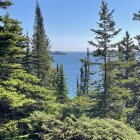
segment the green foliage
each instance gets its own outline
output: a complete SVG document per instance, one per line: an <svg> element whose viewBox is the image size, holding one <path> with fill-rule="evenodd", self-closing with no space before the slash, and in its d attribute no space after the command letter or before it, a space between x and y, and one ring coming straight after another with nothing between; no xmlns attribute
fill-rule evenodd
<svg viewBox="0 0 140 140"><path fill-rule="evenodd" d="M64 73L63 65L60 65L60 67L57 63L56 73L55 78L55 90L56 88L55 94L58 102L61 103L66 103L68 99L68 93L67 86L65 81L66 79Z"/></svg>
<svg viewBox="0 0 140 140"><path fill-rule="evenodd" d="M50 45L44 29L43 19L38 2L36 4L34 29L32 50L30 50L30 45L29 36L25 37L22 33L22 29L20 26L20 22L11 18L7 15L0 17L0 38L0 118L0 140L28 140L32 139L37 140L113 140L139 140L140 137L134 129L121 122L108 118L113 118L131 124L136 130L140 131L140 114L139 73L139 65L136 59L136 54L135 52L138 48L133 43L128 32L121 42L113 45L112 40L121 30L115 30L115 23L113 19L114 10L110 12L106 2L102 0L101 10L99 13L100 19L99 26L99 30L92 29L96 36L97 43L89 42L92 46L97 47L96 54L97 57L102 56L103 60L103 63L91 62L89 56L89 51L88 49L86 58L81 60L83 65L81 69L80 83L77 77L77 97L70 99L68 97L68 93L65 79L64 70L62 65L57 65L56 69L51 68L52 59L49 53ZM99 66L102 72L99 75L103 78L91 84L91 75L94 73L90 71L93 64ZM11 1L0 1L0 8L4 9L11 5ZM139 20L139 13L134 15L134 20ZM110 50L118 44L118 51ZM112 57L111 54L112 52L115 52ZM91 85L94 85L91 90ZM102 116L105 119L101 119Z"/></svg>
<svg viewBox="0 0 140 140"><path fill-rule="evenodd" d="M90 86L92 85L91 78L91 77L93 74L91 70L91 67L93 63L91 62L90 57L90 53L88 47L87 49L87 53L85 58L83 59L81 59L82 67L81 65L80 72L80 83L78 78L77 80L77 96L83 96L81 95L85 96L89 96L87 95L92 91L90 90L94 87Z"/></svg>
<svg viewBox="0 0 140 140"><path fill-rule="evenodd" d="M119 72L116 77L117 83L117 85L124 89L129 90L129 97L126 101L125 106L128 111L126 111L127 117L127 122L131 123L134 122L135 118L136 115L137 117L136 111L134 111L137 108L137 103L138 105L140 95L139 92L140 91L139 84L140 86L139 77L139 65L136 56L137 46L135 46L133 41L128 32L126 32L126 34L122 41L120 43L118 47L119 52L117 62L117 69ZM124 90L123 93L124 94L126 94ZM135 112L134 114L133 111Z"/></svg>
<svg viewBox="0 0 140 140"><path fill-rule="evenodd" d="M9 16L7 15L3 17L1 17L2 23L3 21L3 26L1 26L0 35L0 42L1 46L0 51L1 49L0 54L1 61L0 68L0 81L3 80L7 80L7 77L8 79L10 73L16 69L20 69L20 66L21 60L23 56L24 51L23 48L23 44L25 40L24 36L22 34L22 30L19 24L20 24L20 22L16 20L9 18Z"/></svg>
<svg viewBox="0 0 140 140"><path fill-rule="evenodd" d="M139 140L140 136L137 134L135 130L120 122L114 120L108 119L90 119L86 117L82 117L79 119L77 119L73 116L67 118L63 121L62 121L58 118L55 116L51 115L47 115L43 112L34 112L31 116L26 119L18 121L12 121L8 124L0 128L0 136L1 136L5 139L11 138L12 139L23 139L27 140L30 139L51 140L62 139L70 140L74 139L79 140L104 140L102 139L111 140Z"/></svg>
<svg viewBox="0 0 140 140"><path fill-rule="evenodd" d="M138 13L134 13L133 20L137 20L140 21L140 11L136 12Z"/></svg>
<svg viewBox="0 0 140 140"><path fill-rule="evenodd" d="M32 69L31 71L31 64L32 60L31 53L31 45L30 47L31 43L30 39L27 32L26 39L26 40L24 44L25 48L25 51L24 56L22 62L22 63L24 70L25 70L29 73L31 73Z"/></svg>
<svg viewBox="0 0 140 140"><path fill-rule="evenodd" d="M66 102L68 103L63 104L60 106L61 108L59 111L59 113L62 119L66 119L65 118L70 116L72 114L78 118L82 116L83 115L88 115L88 117L91 112L90 111L91 106L95 106L96 102L93 102L89 97L83 96L78 96L76 97L75 97L72 99L68 101Z"/></svg>
<svg viewBox="0 0 140 140"><path fill-rule="evenodd" d="M98 63L98 65L102 72L100 75L102 80L100 83L100 77L99 80L97 83L101 85L98 86L97 92L98 90L97 95L93 96L94 97L95 97L97 101L97 105L96 110L98 107L98 113L97 114L102 117L109 117L110 115L109 116L110 109L113 110L113 107L112 109L110 108L112 105L115 106L114 102L117 102L118 100L116 96L118 95L113 93L115 92L112 90L113 86L113 80L114 74L113 70L114 68L113 59L110 55L110 50L115 48L115 46L116 45L112 44L112 39L122 30L115 30L115 23L113 19L113 16L114 10L110 11L108 8L108 4L103 0L101 4L101 6L99 14L100 21L97 23L99 29L90 29L95 33L96 37L95 38L97 43L92 42L94 41L89 41L89 44L96 48L96 55L97 57L101 56L103 62ZM114 112L115 113L116 109ZM95 88L96 90L96 87ZM113 97L114 96L116 97Z"/></svg>
<svg viewBox="0 0 140 140"><path fill-rule="evenodd" d="M92 108L96 106L96 102L95 101L90 98L92 97L84 96L80 96L76 97L73 99L72 110L71 114L75 114L74 115L79 118L80 116L84 115L91 116L92 112L93 114L96 113L92 110L91 112L91 108Z"/></svg>
<svg viewBox="0 0 140 140"><path fill-rule="evenodd" d="M34 75L36 75L40 80L41 78L40 84L45 87L47 87L48 84L49 86L49 74L51 70L51 66L52 60L50 59L52 59L49 53L50 45L49 40L45 32L43 21L43 16L42 18L41 10L39 6L38 2L36 3L35 16L34 31L32 43L33 43L32 50L32 63L33 71L32 71Z"/></svg>
<svg viewBox="0 0 140 140"><path fill-rule="evenodd" d="M5 9L11 5L12 5L12 4L11 0L1 0L0 3L0 8L1 8Z"/></svg>
<svg viewBox="0 0 140 140"><path fill-rule="evenodd" d="M25 52L24 48L25 46L26 39L22 34L22 29L20 26L20 22L11 18L7 15L6 16L0 17L3 24L1 25L0 32L0 61L1 59L0 68L0 106L1 104L0 113L0 126L4 125L8 125L11 121L16 120L20 120L20 119L28 117L33 111L38 110L43 110L47 112L56 110L54 107L49 106L49 104L53 104L55 102L55 98L52 92L53 91L47 90L39 85L40 83L40 79L28 73L22 69L22 60L24 56Z"/></svg>
<svg viewBox="0 0 140 140"><path fill-rule="evenodd" d="M36 101L32 99L28 99L24 96L26 95L18 94L17 92L13 92L5 89L2 87L0 89L0 100L2 101L3 100L7 100L5 99L9 100L11 107L19 107L24 105L25 104L29 104L27 105L35 103Z"/></svg>

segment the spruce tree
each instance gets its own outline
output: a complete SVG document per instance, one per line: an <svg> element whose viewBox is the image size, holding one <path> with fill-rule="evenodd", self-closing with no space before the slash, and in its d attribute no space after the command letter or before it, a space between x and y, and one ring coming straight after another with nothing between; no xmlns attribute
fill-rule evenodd
<svg viewBox="0 0 140 140"><path fill-rule="evenodd" d="M3 23L1 27L0 34L0 56L1 60L0 67L0 93L1 91L0 98L0 103L2 106L1 111L0 109L1 123L4 123L7 119L11 119L15 118L16 114L15 113L18 107L23 106L25 102L26 103L30 104L31 103L30 100L25 99L25 95L21 94L18 95L18 94L15 89L10 86L16 84L14 80L15 79L10 76L16 71L21 70L21 65L20 65L22 57L23 52L22 45L20 45L24 42L25 38L21 35L21 28L18 21L10 18L8 17L10 16L6 15L2 17L1 18L1 22ZM6 84L8 81L10 85ZM20 102L20 103L17 102L21 101Z"/></svg>
<svg viewBox="0 0 140 140"><path fill-rule="evenodd" d="M136 12L138 13L134 13L133 20L137 20L140 21L140 11Z"/></svg>
<svg viewBox="0 0 140 140"><path fill-rule="evenodd" d="M11 18L7 15L3 16L1 16L1 20L2 24L0 30L0 61L1 59L0 68L0 106L1 104L0 113L0 125L7 124L5 123L10 123L11 120L19 120L28 116L34 111L37 110L41 110L49 104L47 102L54 96L50 97L47 95L51 92L39 86L39 84L40 80L36 77L27 73L27 72L22 69L22 60L24 56L25 50L24 51L24 46L26 39L24 35L22 33L22 29L20 26L20 22L16 20Z"/></svg>
<svg viewBox="0 0 140 140"><path fill-rule="evenodd" d="M67 86L66 85L64 72L63 65L58 65L57 63L57 69L56 84L56 93L55 94L57 98L57 101L60 103L66 103L66 102L68 98L67 94L68 96Z"/></svg>
<svg viewBox="0 0 140 140"><path fill-rule="evenodd" d="M140 11L136 12L138 13L134 13L133 18L134 21L140 21ZM138 43L138 50L140 50L140 35L138 35L134 38L137 39Z"/></svg>
<svg viewBox="0 0 140 140"><path fill-rule="evenodd" d="M1 0L0 3L0 8L6 9L8 7L12 5L12 4L11 0Z"/></svg>
<svg viewBox="0 0 140 140"><path fill-rule="evenodd" d="M41 85L46 87L46 85L49 85L49 73L51 70L51 57L49 53L50 45L49 40L45 32L43 20L43 18L40 7L38 1L36 4L35 12L35 16L34 31L33 38L32 55L33 59L32 62L33 70L33 74L35 74L40 80L41 78Z"/></svg>
<svg viewBox="0 0 140 140"><path fill-rule="evenodd" d="M134 108L132 112L131 110L128 116L128 122L132 124L134 127L135 125L135 127L139 132L140 128L140 118L139 120L140 116L140 97L139 100L136 100L139 98L135 99L136 101L135 106L132 106L133 105L134 105L133 99L132 101L131 107ZM138 13L134 13L133 18L134 21L140 21L140 11L136 12ZM137 39L138 43L137 49L139 52L140 48L140 35L138 35L134 38ZM140 60L137 60L138 64L137 62L137 68L138 66L137 71L137 77L139 80L140 75L139 70L140 62L139 62ZM139 96L137 93L134 95L138 97ZM136 89L138 91L139 86L137 86ZM139 53L136 54L139 56Z"/></svg>
<svg viewBox="0 0 140 140"><path fill-rule="evenodd" d="M127 117L126 116L126 103L130 96L129 95L131 92L131 90L126 88L126 87L121 85L126 82L123 78L119 77L123 72L123 68L121 70L121 66L123 67L121 63L122 61L121 62L116 58L117 57L116 54L114 59L116 59L118 60L111 61L109 60L107 64L109 65L108 70L108 82L110 83L108 93L108 108L107 117L119 120L126 122ZM103 96L102 97L103 99Z"/></svg>
<svg viewBox="0 0 140 140"><path fill-rule="evenodd" d="M137 76L138 70L138 64L136 58L137 46L135 46L133 41L128 32L126 32L126 35L121 42L119 46L119 50L120 56L119 58L124 71L125 72L121 74L121 77L125 79L128 79L128 82L125 84L123 86L131 90L132 92L132 99L131 104L134 105L136 104L134 103L137 103L139 96L139 84L138 80L139 81Z"/></svg>
<svg viewBox="0 0 140 140"><path fill-rule="evenodd" d="M8 14L3 17L1 17L1 20L4 25L0 27L4 29L1 30L1 41L0 39L1 47L0 55L1 59L1 69L0 73L1 77L0 76L1 80L6 80L11 72L15 70L13 69L18 69L20 66L16 63L21 64L22 57L24 53L23 46L25 39L22 35L21 37L21 27L19 25L20 22L16 20L9 18Z"/></svg>
<svg viewBox="0 0 140 140"><path fill-rule="evenodd" d="M109 67L109 65L107 64L109 60L108 59L108 53L110 49L114 49L115 46L112 44L112 40L121 30L122 29L116 30L115 29L115 23L113 19L113 16L114 10L110 11L108 8L108 4L103 0L101 5L101 9L99 13L100 18L100 22L98 22L99 29L91 29L91 31L95 33L96 37L95 38L97 41L97 43L92 42L94 41L89 41L89 45L90 43L92 46L97 48L97 56L102 56L103 60L103 63L102 68L103 72L104 72L102 76L103 84L103 94L102 92L103 98L101 98L101 102L102 106L101 108L102 112L102 116L106 117L107 116L108 108L109 95L109 86L110 86L108 73Z"/></svg>
<svg viewBox="0 0 140 140"><path fill-rule="evenodd" d="M139 102L139 98L140 96L139 92L140 90L139 85L140 87L139 76L139 64L136 57L137 57L136 54L138 47L135 45L134 44L133 40L128 32L126 32L126 35L120 43L119 48L119 52L118 63L120 63L121 64L118 69L122 71L121 72L118 76L119 79L121 79L121 86L122 86L131 91L129 95L129 98L126 103L126 107L128 110L127 116L127 120L129 123L134 121L136 115L137 114L132 111L136 109Z"/></svg>
<svg viewBox="0 0 140 140"><path fill-rule="evenodd" d="M24 44L25 48L25 51L23 60L22 65L23 63L23 68L29 73L31 73L31 66L32 68L31 64L32 60L31 55L31 50L30 46L31 44L30 39L28 35L28 31L26 35L26 40Z"/></svg>
<svg viewBox="0 0 140 140"><path fill-rule="evenodd" d="M79 92L78 90L80 96L81 95L88 96L88 95L91 90L91 83L92 85L91 81L91 77L93 73L92 73L91 69L92 63L90 59L90 55L88 47L87 49L87 53L85 58L83 59L81 59L82 67L81 65L80 72L80 77Z"/></svg>
<svg viewBox="0 0 140 140"><path fill-rule="evenodd" d="M84 73L83 66L81 66L80 71L80 94L78 95L83 95L85 90L84 85Z"/></svg>
<svg viewBox="0 0 140 140"><path fill-rule="evenodd" d="M79 96L80 96L80 86L79 81L79 77L77 75L76 84L76 95Z"/></svg>

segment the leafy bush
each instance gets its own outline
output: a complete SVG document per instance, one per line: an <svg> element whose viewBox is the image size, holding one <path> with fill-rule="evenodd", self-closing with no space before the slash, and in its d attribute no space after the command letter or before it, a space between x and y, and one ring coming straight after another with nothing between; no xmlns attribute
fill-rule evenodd
<svg viewBox="0 0 140 140"><path fill-rule="evenodd" d="M26 119L22 119L22 120L18 122L14 121L1 127L0 132L0 137L3 137L4 140L10 138L16 140L16 139L20 140L24 139L25 140L33 139L40 140L140 140L140 137L135 130L129 127L121 122L110 119L90 119L86 117L82 117L78 119L73 116L69 117L62 121L59 117L58 119L57 117L52 115L48 115L44 112L39 112L35 111L31 116ZM11 129L6 129L9 128Z"/></svg>

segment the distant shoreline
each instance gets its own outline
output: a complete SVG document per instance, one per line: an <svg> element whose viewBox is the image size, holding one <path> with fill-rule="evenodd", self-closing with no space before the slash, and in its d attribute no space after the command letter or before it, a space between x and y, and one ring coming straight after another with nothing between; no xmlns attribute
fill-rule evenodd
<svg viewBox="0 0 140 140"><path fill-rule="evenodd" d="M56 51L51 51L51 54L54 55L67 55L67 53L66 52Z"/></svg>

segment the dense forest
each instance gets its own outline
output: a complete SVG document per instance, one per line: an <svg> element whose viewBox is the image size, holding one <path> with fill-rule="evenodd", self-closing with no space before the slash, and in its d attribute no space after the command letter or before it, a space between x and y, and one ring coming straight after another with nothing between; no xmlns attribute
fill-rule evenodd
<svg viewBox="0 0 140 140"><path fill-rule="evenodd" d="M120 33L122 29L115 29L116 24L113 18L114 10L110 10L107 3L103 0L102 0L99 15L98 28L90 30L92 31L96 41L89 41L89 44L97 49L91 53L87 48L87 55L83 60L81 57L81 63L80 76L77 77L77 95L73 98L69 97L63 65L57 63L56 67L52 66L53 58L50 53L51 45L49 38L46 33L44 25L44 21L38 1L36 2L34 24L33 29L34 31L32 37L29 37L28 33L24 35L19 21L10 17L10 13L5 12L0 14L0 140L140 140L140 62L137 58L137 54L140 46L134 44L133 39L127 30L126 33L122 40L114 43L112 40ZM10 0L0 0L0 10L4 11L13 4ZM132 15L133 20L140 21L140 11ZM103 61L92 61L91 57L98 58ZM135 38L138 42L140 38L138 34ZM97 79L93 77L97 74L101 78ZM95 71L94 67L98 67L99 71Z"/></svg>

